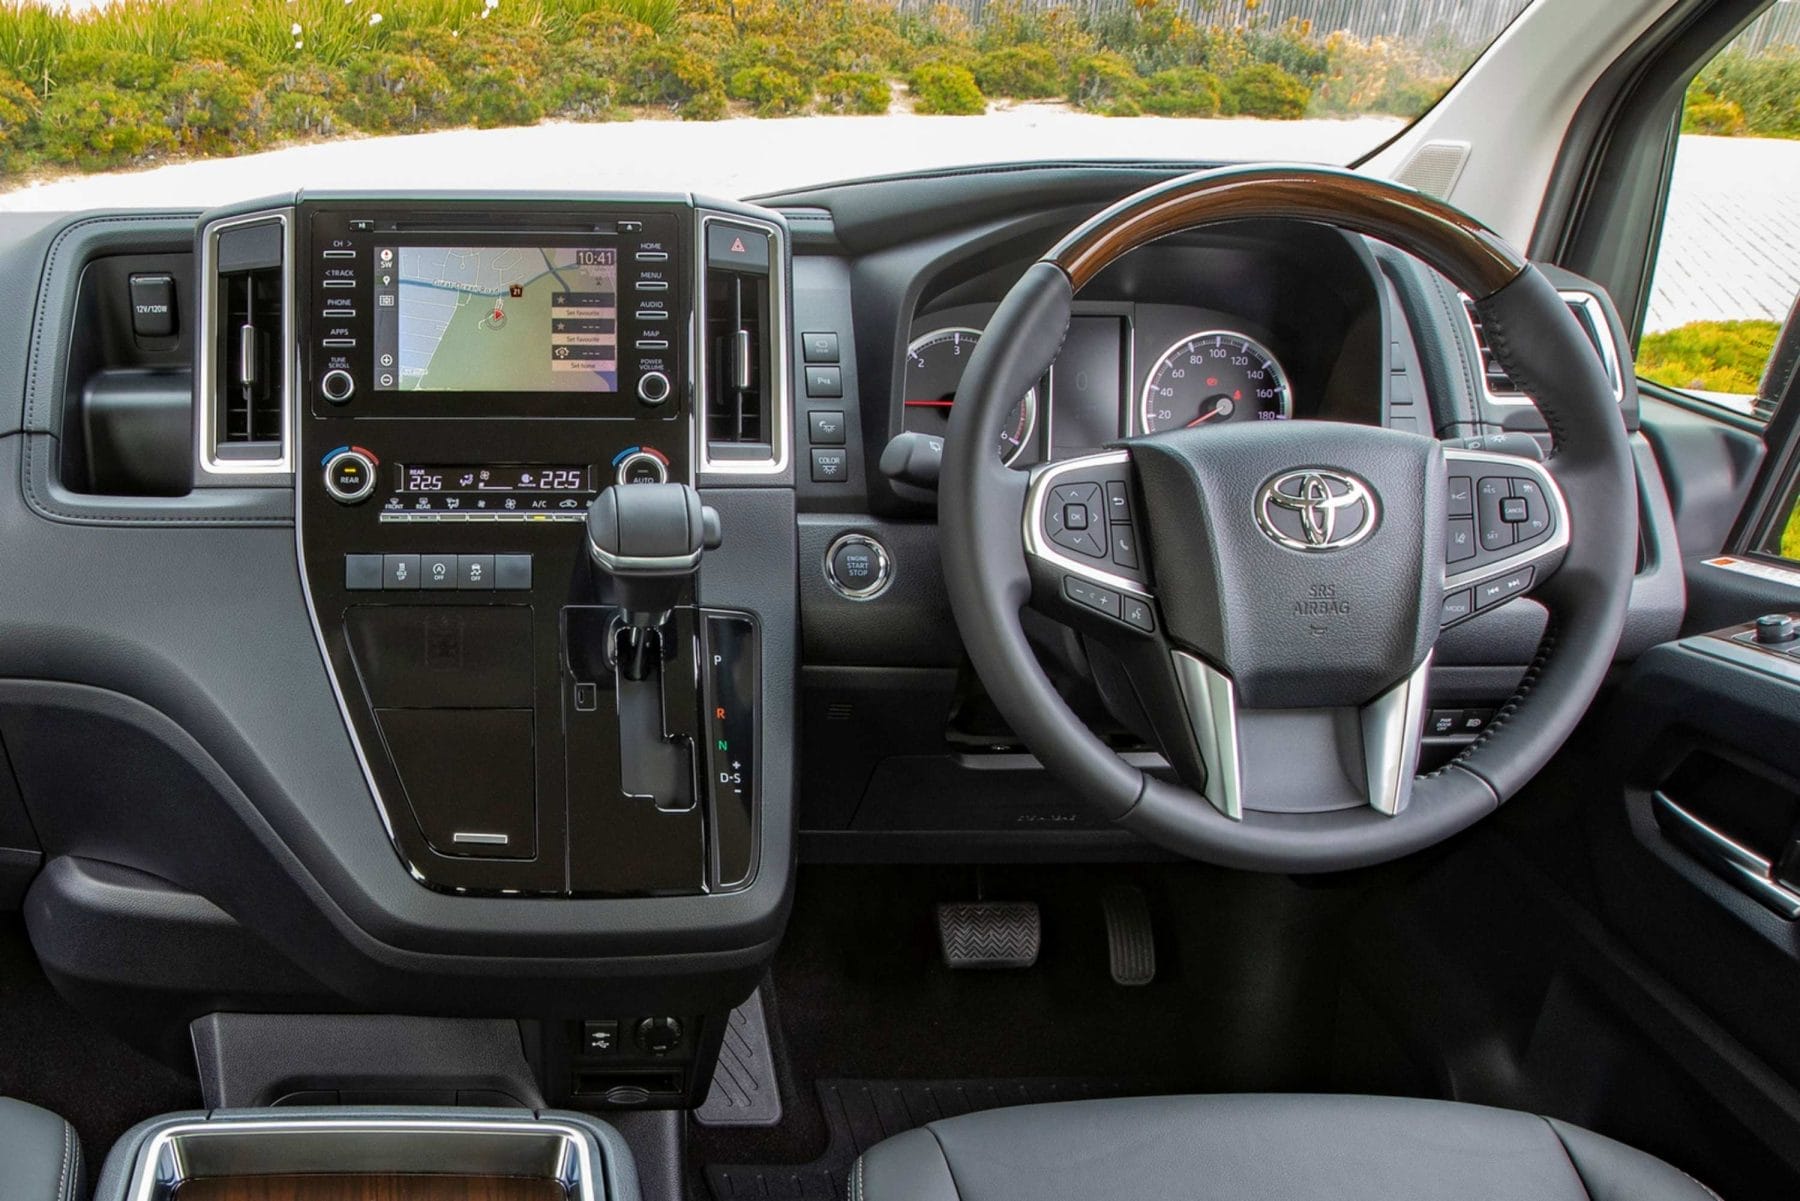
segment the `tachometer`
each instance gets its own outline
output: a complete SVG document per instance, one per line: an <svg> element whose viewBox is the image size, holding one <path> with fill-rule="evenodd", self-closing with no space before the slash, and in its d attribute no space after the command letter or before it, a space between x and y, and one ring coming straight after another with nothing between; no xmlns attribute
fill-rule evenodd
<svg viewBox="0 0 1800 1201"><path fill-rule="evenodd" d="M908 347L904 378L904 430L944 436L964 368L981 335L979 330L961 327L934 330L915 339ZM1037 393L1034 387L1012 407L1001 430L999 452L1002 461L1009 465L1018 459L1036 431Z"/></svg>
<svg viewBox="0 0 1800 1201"><path fill-rule="evenodd" d="M1242 334L1225 330L1207 330L1188 335L1169 348L1154 364L1144 386L1139 409L1140 429L1147 433L1235 421L1288 419L1292 414L1292 398L1284 371L1269 350Z"/></svg>

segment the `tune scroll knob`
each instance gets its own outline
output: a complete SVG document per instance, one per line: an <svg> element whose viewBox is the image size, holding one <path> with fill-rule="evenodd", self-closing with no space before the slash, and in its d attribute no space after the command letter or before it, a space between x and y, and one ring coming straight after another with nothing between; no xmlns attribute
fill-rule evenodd
<svg viewBox="0 0 1800 1201"><path fill-rule="evenodd" d="M655 407L660 405L668 399L672 391L672 384L667 375L655 370L646 372L639 377L637 384L637 395L640 401L647 406Z"/></svg>
<svg viewBox="0 0 1800 1201"><path fill-rule="evenodd" d="M332 404L340 405L348 402L355 393L355 380L348 371L341 369L334 369L324 373L319 385L321 394Z"/></svg>
<svg viewBox="0 0 1800 1201"><path fill-rule="evenodd" d="M345 448L327 457L323 470L324 486L329 495L341 504L349 505L361 502L371 495L376 485L377 465L372 456L358 448Z"/></svg>

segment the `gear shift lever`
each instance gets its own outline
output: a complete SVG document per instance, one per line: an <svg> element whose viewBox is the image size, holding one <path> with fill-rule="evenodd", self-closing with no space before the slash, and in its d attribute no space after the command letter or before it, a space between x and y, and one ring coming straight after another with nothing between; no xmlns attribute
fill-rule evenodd
<svg viewBox="0 0 1800 1201"><path fill-rule="evenodd" d="M613 485L601 492L589 506L586 522L587 550L596 568L614 581L623 625L619 646L619 672L629 680L645 680L653 669L658 641L657 632L680 597L685 584L697 573L704 551L720 546L722 537L718 512L702 504L698 492L684 483Z"/></svg>

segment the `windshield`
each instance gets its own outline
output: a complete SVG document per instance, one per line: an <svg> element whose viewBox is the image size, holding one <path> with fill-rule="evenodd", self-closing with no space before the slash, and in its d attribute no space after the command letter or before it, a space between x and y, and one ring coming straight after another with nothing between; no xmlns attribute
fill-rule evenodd
<svg viewBox="0 0 1800 1201"><path fill-rule="evenodd" d="M821 182L933 167L1048 159L1295 160L1348 163L1380 145L1435 102L1526 4L1520 0L1134 0L172 0L0 0L0 207L15 209L214 204L305 187L680 189L731 197Z"/></svg>

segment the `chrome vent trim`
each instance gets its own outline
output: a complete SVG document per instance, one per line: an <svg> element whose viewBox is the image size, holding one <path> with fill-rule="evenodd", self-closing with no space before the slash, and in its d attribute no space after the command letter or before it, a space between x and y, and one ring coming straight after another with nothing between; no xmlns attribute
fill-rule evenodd
<svg viewBox="0 0 1800 1201"><path fill-rule="evenodd" d="M790 347L788 244L784 229L775 223L730 212L703 210L698 215L694 275L695 298L692 327L694 461L699 475L777 476L789 469L793 407L792 358ZM769 311L763 327L769 350L770 376L764 395L765 415L769 428L770 456L757 458L712 457L707 436L709 377L707 315L711 308L708 292L708 229L714 222L757 230L770 237ZM717 364L717 370L731 370L732 364Z"/></svg>
<svg viewBox="0 0 1800 1201"><path fill-rule="evenodd" d="M1562 297L1595 346L1616 403L1623 403L1624 393L1621 366L1604 307L1594 294L1579 290L1558 290ZM1469 329L1479 355L1484 398L1490 403L1505 406L1533 405L1532 399L1517 387L1494 358L1473 299L1466 294L1460 295Z"/></svg>
<svg viewBox="0 0 1800 1201"><path fill-rule="evenodd" d="M196 385L195 434L199 470L206 475L224 477L291 474L294 468L293 418L298 367L296 320L294 211L289 207L216 220L204 226L199 236L200 268L199 326L195 358ZM231 230L275 223L281 228L280 321L274 335L278 349L278 379L279 418L275 440L233 443L222 437L226 382L220 379L218 348L222 336L242 336L245 331L229 334L220 327L228 306L222 293L217 251L221 234ZM274 446L274 453L260 453L262 446Z"/></svg>

